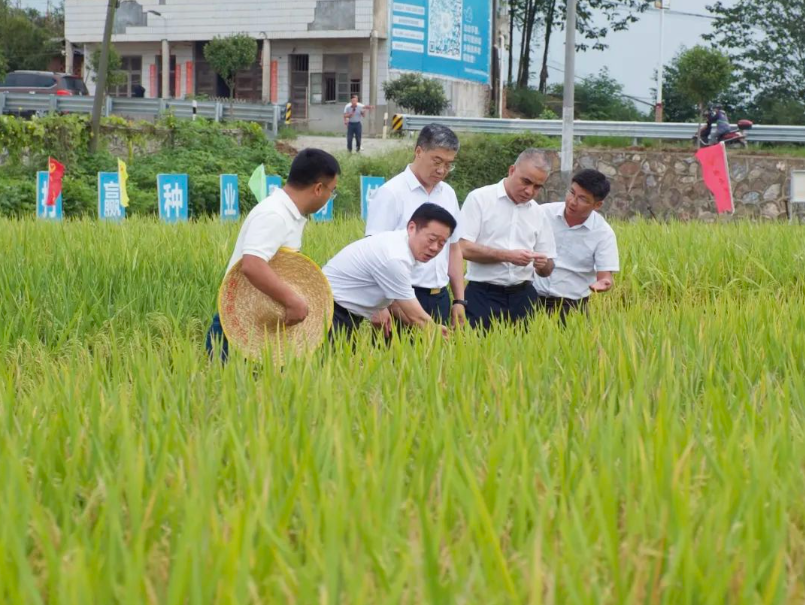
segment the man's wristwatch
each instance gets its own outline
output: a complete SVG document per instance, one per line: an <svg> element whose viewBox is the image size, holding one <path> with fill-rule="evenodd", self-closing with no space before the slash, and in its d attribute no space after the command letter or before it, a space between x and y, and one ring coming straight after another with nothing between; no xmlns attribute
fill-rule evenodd
<svg viewBox="0 0 805 605"><path fill-rule="evenodd" d="M467 300L461 299L454 299L452 302L453 305L457 305L456 304L464 306L465 308L469 305L468 304Z"/></svg>

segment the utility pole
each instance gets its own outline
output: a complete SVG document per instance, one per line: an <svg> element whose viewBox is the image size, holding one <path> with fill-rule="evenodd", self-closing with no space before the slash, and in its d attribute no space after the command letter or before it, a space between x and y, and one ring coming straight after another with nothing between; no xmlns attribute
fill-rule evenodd
<svg viewBox="0 0 805 605"><path fill-rule="evenodd" d="M99 73L96 74L96 87L94 97L92 120L92 134L90 142L90 152L94 153L97 151L100 134L100 124L101 114L104 103L111 39L117 0L109 0L108 4L101 52L99 69Z"/></svg>
<svg viewBox="0 0 805 605"><path fill-rule="evenodd" d="M657 73L657 88L655 112L655 122L663 122L663 95L662 88L663 84L664 42L664 28L665 0L655 0L655 8L659 8L659 63Z"/></svg>
<svg viewBox="0 0 805 605"><path fill-rule="evenodd" d="M569 187L573 166L573 142L574 120L575 52L576 12L576 0L567 0L566 34L564 74L562 143L561 154L561 172L563 183Z"/></svg>

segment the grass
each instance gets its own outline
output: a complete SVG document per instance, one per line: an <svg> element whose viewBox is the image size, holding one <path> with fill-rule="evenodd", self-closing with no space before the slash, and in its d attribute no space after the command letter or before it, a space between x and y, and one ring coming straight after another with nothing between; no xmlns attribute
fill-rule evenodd
<svg viewBox="0 0 805 605"><path fill-rule="evenodd" d="M139 218L118 226L80 220L59 225L0 219L0 520L0 601L6 603L794 603L805 599L805 292L801 270L805 249L802 228L776 224L616 224L624 269L613 292L592 302L590 319L572 318L565 330L546 317L535 317L529 332L500 326L490 334L458 333L447 343L422 337L376 349L364 333L355 353L341 343L290 363L284 370L234 363L222 368L205 360L201 341L238 227L205 221L172 227ZM321 263L363 230L359 220L310 225L303 250Z"/></svg>

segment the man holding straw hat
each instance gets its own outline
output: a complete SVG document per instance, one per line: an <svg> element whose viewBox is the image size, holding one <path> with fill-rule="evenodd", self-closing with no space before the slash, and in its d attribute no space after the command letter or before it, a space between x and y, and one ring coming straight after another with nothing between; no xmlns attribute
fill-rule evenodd
<svg viewBox="0 0 805 605"><path fill-rule="evenodd" d="M284 308L284 324L290 327L304 321L309 312L308 303L268 264L282 247L296 252L301 248L303 231L307 221L307 216L318 211L335 195L340 168L336 159L325 151L309 148L301 151L293 161L286 184L259 203L251 210L242 226L227 268L227 275L238 264L241 273L252 286ZM206 348L211 359L219 342L221 360L226 362L229 352L229 344L223 330L220 315L216 312L206 338Z"/></svg>
<svg viewBox="0 0 805 605"><path fill-rule="evenodd" d="M447 210L435 204L425 203L415 210L405 229L383 233L351 243L334 256L322 269L330 284L334 297L333 333L344 332L347 336L366 319L389 336L391 329L390 307L394 308L394 315L406 325L422 328L438 325L443 335L447 335L447 327L436 323L418 301L412 281L415 269L424 263L434 262L450 239L457 226L454 216Z"/></svg>

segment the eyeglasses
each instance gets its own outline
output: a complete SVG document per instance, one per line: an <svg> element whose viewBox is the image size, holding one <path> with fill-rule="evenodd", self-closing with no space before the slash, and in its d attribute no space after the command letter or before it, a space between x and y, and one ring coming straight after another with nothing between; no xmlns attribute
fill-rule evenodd
<svg viewBox="0 0 805 605"><path fill-rule="evenodd" d="M452 173L456 167L452 162L445 162L438 158L429 160L435 169L441 169L448 173Z"/></svg>
<svg viewBox="0 0 805 605"><path fill-rule="evenodd" d="M592 201L580 195L573 192L572 189L568 189L566 193L566 197L574 200L580 203L589 204L593 203Z"/></svg>

